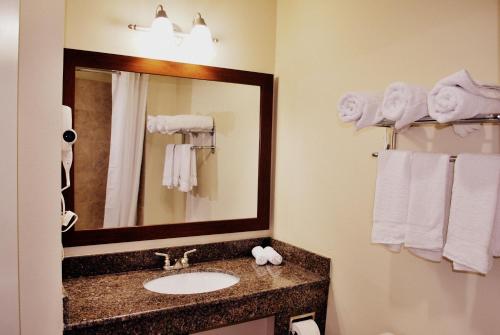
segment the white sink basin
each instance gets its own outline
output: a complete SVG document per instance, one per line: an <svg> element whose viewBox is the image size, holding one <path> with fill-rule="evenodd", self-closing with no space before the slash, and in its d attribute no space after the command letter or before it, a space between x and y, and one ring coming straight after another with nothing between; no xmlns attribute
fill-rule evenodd
<svg viewBox="0 0 500 335"><path fill-rule="evenodd" d="M230 287L238 283L240 279L238 277L228 274L220 272L192 272L190 273L183 273L166 276L149 281L144 284L144 287L149 290L154 292L166 294L193 294L210 292Z"/></svg>

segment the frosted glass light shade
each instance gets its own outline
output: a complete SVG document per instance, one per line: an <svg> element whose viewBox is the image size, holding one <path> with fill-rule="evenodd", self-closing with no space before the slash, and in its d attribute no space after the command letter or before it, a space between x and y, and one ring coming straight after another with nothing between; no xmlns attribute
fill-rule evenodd
<svg viewBox="0 0 500 335"><path fill-rule="evenodd" d="M170 43L173 39L174 32L172 23L168 18L164 17L156 17L153 21L151 27L151 32L157 40L157 42L161 42L165 40L166 39Z"/></svg>
<svg viewBox="0 0 500 335"><path fill-rule="evenodd" d="M189 35L186 39L186 48L192 58L196 59L205 60L205 61L210 60L215 56L215 50L212 38L212 35L209 29L206 25L197 24L193 26L193 27Z"/></svg>

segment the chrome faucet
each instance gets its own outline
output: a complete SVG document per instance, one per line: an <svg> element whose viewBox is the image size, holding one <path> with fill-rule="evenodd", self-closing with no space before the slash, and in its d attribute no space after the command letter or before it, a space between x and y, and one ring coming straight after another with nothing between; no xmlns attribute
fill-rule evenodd
<svg viewBox="0 0 500 335"><path fill-rule="evenodd" d="M171 265L170 260L170 258L168 254L156 252L155 254L159 256L165 257L165 262L163 268L165 270L180 269L189 267L189 260L188 255L196 251L198 249L191 249L193 250L186 251L183 256L182 258L176 260L176 263L173 265Z"/></svg>
<svg viewBox="0 0 500 335"><path fill-rule="evenodd" d="M171 270L175 267L170 265L170 259L168 254L157 252L155 252L155 255L165 257L165 260L163 268L165 270Z"/></svg>

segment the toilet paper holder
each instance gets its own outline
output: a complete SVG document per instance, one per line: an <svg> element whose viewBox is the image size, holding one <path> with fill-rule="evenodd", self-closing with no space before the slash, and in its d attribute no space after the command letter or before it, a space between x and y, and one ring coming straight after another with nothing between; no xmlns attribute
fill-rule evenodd
<svg viewBox="0 0 500 335"><path fill-rule="evenodd" d="M292 335L296 335L296 332L292 331L292 324L295 322L304 321L310 319L315 319L315 312L309 312L311 313L307 313L291 317L290 316L289 329L289 334Z"/></svg>

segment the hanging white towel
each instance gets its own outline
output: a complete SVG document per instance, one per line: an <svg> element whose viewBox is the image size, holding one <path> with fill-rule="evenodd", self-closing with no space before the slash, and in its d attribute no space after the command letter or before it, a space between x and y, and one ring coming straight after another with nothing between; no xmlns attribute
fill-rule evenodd
<svg viewBox="0 0 500 335"><path fill-rule="evenodd" d="M455 165L455 171L447 239L444 249L443 255L454 262L454 268L458 270L470 270L484 274L490 270L492 263L492 236L496 214L500 181L500 155L463 154L458 156Z"/></svg>
<svg viewBox="0 0 500 335"><path fill-rule="evenodd" d="M180 163L179 174L179 191L186 192L192 191L193 186L197 185L196 176L192 174L196 172L196 168L193 169L193 165L196 166L196 157L193 152L191 144L182 144L176 146L175 154Z"/></svg>
<svg viewBox="0 0 500 335"><path fill-rule="evenodd" d="M395 126L398 130L406 127L413 122L422 118L428 115L427 100L427 95L428 93L426 89L418 86L412 85L402 82L394 82L386 88L382 105L382 113L384 118L395 121Z"/></svg>
<svg viewBox="0 0 500 335"><path fill-rule="evenodd" d="M356 128L359 129L373 125L381 121L383 118L380 108L382 97L378 94L358 92L350 92L341 97L338 104L338 108L339 116L343 122L355 122Z"/></svg>
<svg viewBox="0 0 500 335"><path fill-rule="evenodd" d="M176 115L172 116L164 115L152 116L148 116L147 128L150 133L158 132L164 134L173 134L180 131L208 131L213 130L214 126L213 118L211 116L199 115Z"/></svg>
<svg viewBox="0 0 500 335"><path fill-rule="evenodd" d="M452 171L451 164L449 160L450 156L445 154L427 153L413 153L411 163L411 174L409 192L409 197L407 227L405 242L405 246L413 253L423 258L433 261L439 262L442 257L442 252L448 219L449 209L449 205L451 194L451 179Z"/></svg>
<svg viewBox="0 0 500 335"><path fill-rule="evenodd" d="M391 251L399 251L403 242L404 244L407 223L410 177L411 153L407 151L391 150L379 152L378 163L373 219L372 236L372 242L375 243L385 244Z"/></svg>
<svg viewBox="0 0 500 335"><path fill-rule="evenodd" d="M162 185L170 189L176 187L175 181L178 181L178 174L174 177L175 154L174 156L176 144L166 144L165 155L163 174Z"/></svg>

